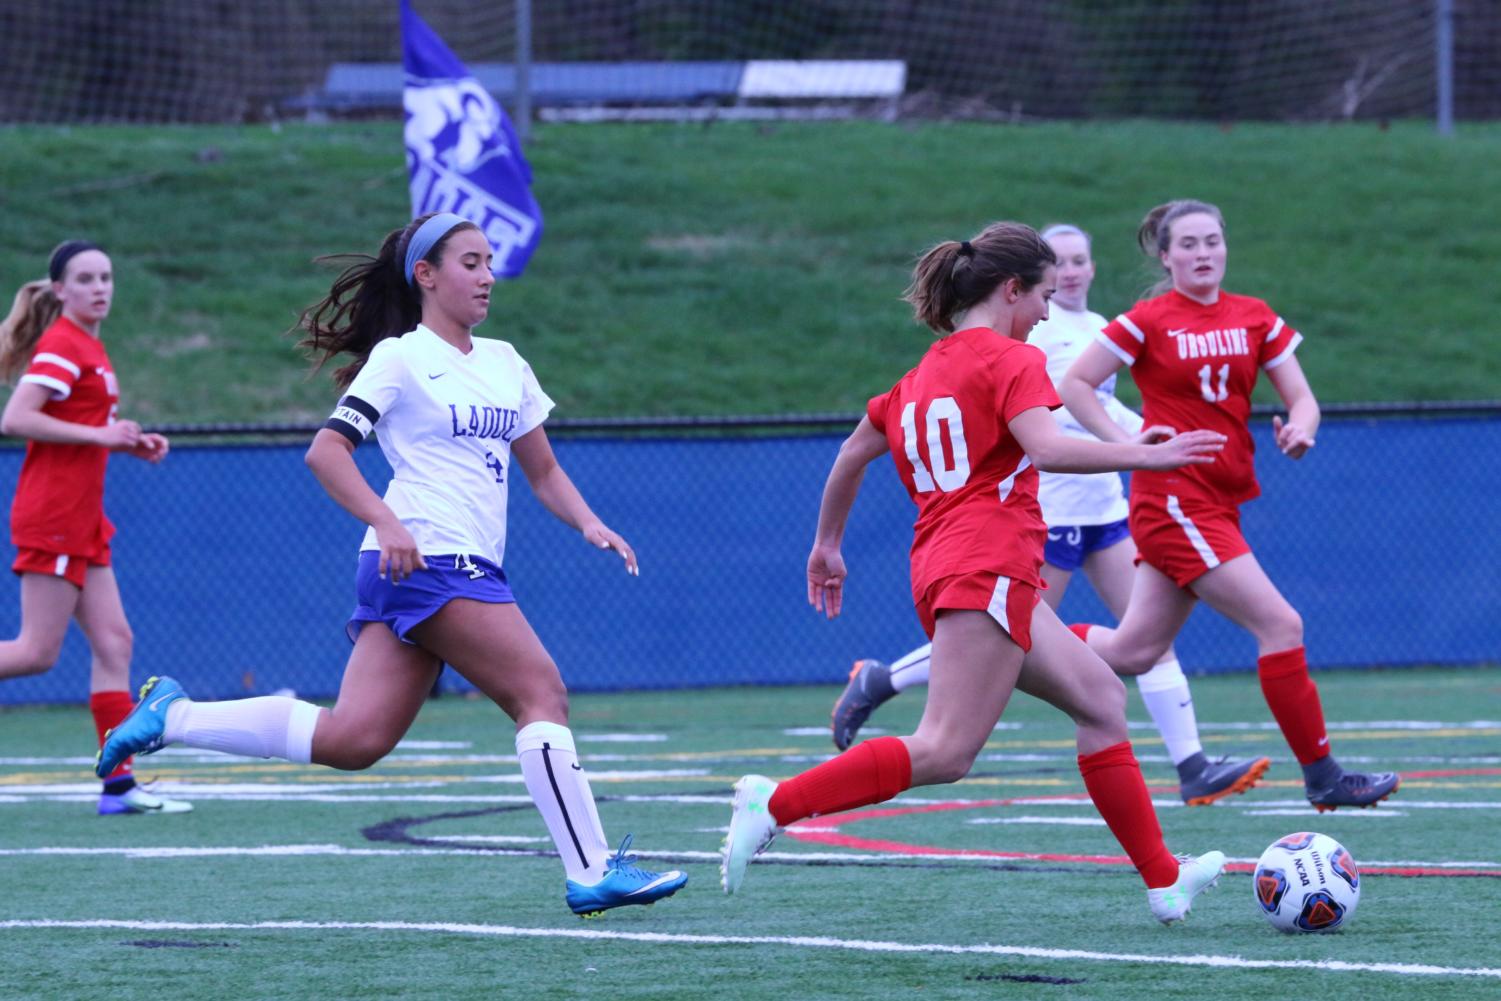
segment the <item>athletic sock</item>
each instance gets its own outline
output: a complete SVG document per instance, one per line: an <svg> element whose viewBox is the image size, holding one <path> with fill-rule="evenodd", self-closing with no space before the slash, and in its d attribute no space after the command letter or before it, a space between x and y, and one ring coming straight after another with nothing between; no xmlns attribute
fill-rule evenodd
<svg viewBox="0 0 1501 1001"><path fill-rule="evenodd" d="M588 781L579 763L572 734L567 727L551 722L534 722L522 728L516 735L516 750L527 789L542 816L567 872L567 879L592 886L604 877L604 863L610 854Z"/></svg>
<svg viewBox="0 0 1501 1001"><path fill-rule="evenodd" d="M1162 660L1148 671L1136 676L1136 683L1144 703L1162 738L1171 761L1176 766L1202 751L1192 698L1186 677L1176 659Z"/></svg>
<svg viewBox="0 0 1501 1001"><path fill-rule="evenodd" d="M1308 671L1304 647L1299 647L1262 656L1258 661L1258 674L1265 699L1285 738L1300 764L1308 765L1328 755L1330 748L1318 691Z"/></svg>
<svg viewBox="0 0 1501 1001"><path fill-rule="evenodd" d="M103 784L102 791L105 795L118 796L126 793L137 785L136 781L130 774L122 777L106 780Z"/></svg>
<svg viewBox="0 0 1501 1001"><path fill-rule="evenodd" d="M779 784L769 801L768 808L774 820L781 826L809 817L836 813L888 800L911 786L911 760L904 741L896 737L882 737L865 741L840 755Z"/></svg>
<svg viewBox="0 0 1501 1001"><path fill-rule="evenodd" d="M1123 741L1092 754L1078 756L1079 768L1087 790L1096 808L1139 872L1149 889L1170 886L1178 879L1179 863L1165 846L1157 816L1129 741Z"/></svg>
<svg viewBox="0 0 1501 1001"><path fill-rule="evenodd" d="M255 698L217 702L197 702L181 698L168 705L163 737L166 743L179 743L191 747L253 757L280 758L297 763L310 763L313 734L322 711L318 706L285 696L266 696Z"/></svg>
<svg viewBox="0 0 1501 1001"><path fill-rule="evenodd" d="M95 692L90 695L89 704L94 721L99 744L102 748L107 732L121 723L134 707L134 701L128 691L121 690ZM127 778L132 775L132 758L126 757L110 775L106 777L106 781Z"/></svg>
<svg viewBox="0 0 1501 1001"><path fill-rule="evenodd" d="M931 644L927 644L910 652L889 666L890 684L895 692L900 692L914 685L928 683L931 657Z"/></svg>

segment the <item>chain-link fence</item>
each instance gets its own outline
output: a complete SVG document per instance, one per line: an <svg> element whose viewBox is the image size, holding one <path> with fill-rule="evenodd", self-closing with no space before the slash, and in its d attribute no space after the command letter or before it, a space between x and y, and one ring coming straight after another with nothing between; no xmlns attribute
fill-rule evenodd
<svg viewBox="0 0 1501 1001"><path fill-rule="evenodd" d="M535 66L533 104L733 104L756 93L716 79L737 79L747 61L835 64L894 60L904 67L897 114L1007 119L1152 117L1209 120L1342 120L1432 116L1443 89L1459 118L1492 119L1501 113L1501 14L1494 0L1049 0L757 0L562 0L476 4L463 0L418 0L413 5L472 67L504 79L518 59L518 33ZM163 0L148 4L85 0L61 8L41 0L9 0L0 11L0 122L241 122L321 110L400 113L400 42L397 0L281 0L234 4ZM374 67L390 69L376 95L362 84ZM568 87L550 88L550 72L573 72ZM517 96L514 82L495 95L511 104ZM684 93L684 73L698 81Z"/></svg>
<svg viewBox="0 0 1501 1001"><path fill-rule="evenodd" d="M520 603L575 690L837 682L857 656L895 657L924 641L908 596L907 553L914 510L886 459L873 466L852 517L844 551L851 569L845 615L831 624L805 606L804 564L825 475L851 418L593 424L561 421L551 431L560 459L597 511L638 549L643 573L636 579L546 513L524 487L513 490L506 566ZM1317 667L1501 662L1501 534L1494 530L1495 499L1501 495L1501 404L1430 411L1346 408L1327 417L1314 453L1295 464L1271 446L1265 412L1255 422L1263 498L1245 507L1243 527L1271 576L1305 618L1310 661ZM193 435L176 434L172 456L160 467L118 459L111 466L106 506L119 528L114 549L116 571L136 637L135 680L168 670L205 698L290 688L310 696L332 696L350 647L342 629L353 604L354 558L363 528L327 498L300 462L306 433L295 443L197 444ZM1254 644L1244 632L1203 608L1193 614L1178 647L1189 671L1245 670L1255 666ZM88 653L75 628L54 671L0 685L0 702L75 702L87 693ZM1082 580L1064 599L1065 620L1109 621ZM15 635L20 614L15 583L0 595L0 635ZM389 473L377 448L368 444L356 453L369 478L382 484ZM0 450L0 484L14 485L22 452ZM446 671L444 685L463 687Z"/></svg>

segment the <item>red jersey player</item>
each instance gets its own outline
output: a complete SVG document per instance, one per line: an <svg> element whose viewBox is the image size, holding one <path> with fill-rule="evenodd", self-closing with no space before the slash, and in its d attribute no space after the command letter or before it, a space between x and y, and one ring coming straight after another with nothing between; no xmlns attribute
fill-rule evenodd
<svg viewBox="0 0 1501 1001"><path fill-rule="evenodd" d="M1117 628L1088 627L1087 644L1117 669L1145 669L1166 650L1199 599L1253 633L1259 649L1258 672L1265 699L1304 772L1307 797L1321 812L1341 806L1371 807L1397 790L1397 774L1344 772L1331 754L1318 693L1306 666L1301 618L1268 578L1240 532L1238 506L1258 495L1249 422L1252 387L1263 370L1289 410L1288 420L1272 419L1276 443L1285 455L1298 460L1314 445L1321 412L1294 353L1303 339L1262 301L1222 290L1227 255L1222 214L1212 204L1184 199L1160 206L1147 215L1137 236L1144 252L1159 259L1168 275L1156 297L1141 302L1107 326L1058 383L1066 404L1083 425L1107 441L1125 438L1096 401L1094 388L1128 364L1143 398L1145 422L1173 427L1208 427L1222 432L1229 441L1216 464L1135 474L1130 495L1130 529L1139 551L1139 563L1128 607Z"/></svg>
<svg viewBox="0 0 1501 1001"><path fill-rule="evenodd" d="M832 618L841 612L845 566L839 550L844 528L867 464L889 451L918 510L911 556L913 597L921 623L933 641L927 708L914 735L870 740L781 784L756 774L739 779L723 857L723 885L728 894L738 890L750 862L787 823L883 801L912 786L952 782L965 777L1017 687L1062 709L1075 721L1081 773L1089 795L1147 884L1150 912L1165 924L1184 918L1196 894L1217 879L1225 860L1219 851L1182 862L1169 853L1126 733L1124 686L1038 597L1045 531L1037 498L1038 468L1068 473L1213 463L1224 436L1208 430L1174 436L1150 427L1131 443L1111 444L1063 436L1049 411L1059 405L1040 349L1024 343L1030 329L1047 314L1056 279L1055 254L1033 229L1016 223L995 223L969 241L940 243L921 258L906 296L918 318L941 336L913 371L868 404L865 417L842 446L826 483L808 573L809 602Z"/></svg>
<svg viewBox="0 0 1501 1001"><path fill-rule="evenodd" d="M119 450L154 463L162 460L169 448L166 437L141 431L136 422L116 419L119 396L116 379L99 334L112 302L113 278L110 258L93 243L72 240L54 249L47 278L23 285L0 329L0 375L19 382L0 416L0 433L29 439L11 510L11 538L18 551L12 570L21 577L21 626L18 638L0 643L0 679L46 672L57 660L69 619L76 619L91 646L92 662L90 705L100 740L130 712L129 673L132 638L110 562L110 540L115 530L101 506L109 452ZM136 786L128 760L106 777L97 810L101 814L187 812L191 805L161 797Z"/></svg>

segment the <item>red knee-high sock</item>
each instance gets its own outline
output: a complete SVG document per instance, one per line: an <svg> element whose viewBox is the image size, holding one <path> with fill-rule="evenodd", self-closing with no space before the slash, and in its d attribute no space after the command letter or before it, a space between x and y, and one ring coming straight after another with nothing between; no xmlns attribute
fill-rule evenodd
<svg viewBox="0 0 1501 1001"><path fill-rule="evenodd" d="M91 694L89 703L96 727L99 744L103 745L106 732L121 723L134 707L134 702L129 691L102 691ZM128 777L132 774L131 765L132 759L126 758L105 781Z"/></svg>
<svg viewBox="0 0 1501 1001"><path fill-rule="evenodd" d="M1079 768L1087 790L1095 806L1138 870L1148 888L1168 887L1178 879L1179 863L1166 848L1156 814L1129 741L1124 741L1091 754L1078 756Z"/></svg>
<svg viewBox="0 0 1501 1001"><path fill-rule="evenodd" d="M888 800L911 786L911 761L905 743L897 737L883 737L863 742L834 758L779 784L768 804L769 811L778 824L783 826L805 818L836 813Z"/></svg>
<svg viewBox="0 0 1501 1001"><path fill-rule="evenodd" d="M1317 688L1308 671L1304 647L1299 647L1262 656L1258 661L1258 674L1265 699L1285 738L1301 765L1308 765L1328 755L1330 751L1325 722Z"/></svg>

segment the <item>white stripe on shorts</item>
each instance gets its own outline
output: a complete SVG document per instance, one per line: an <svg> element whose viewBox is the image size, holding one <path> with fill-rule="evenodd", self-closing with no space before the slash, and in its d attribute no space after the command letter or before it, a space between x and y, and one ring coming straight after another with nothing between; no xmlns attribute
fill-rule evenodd
<svg viewBox="0 0 1501 1001"><path fill-rule="evenodd" d="M59 555L56 560L54 574L57 576L65 576L69 560L69 556L65 555Z"/></svg>
<svg viewBox="0 0 1501 1001"><path fill-rule="evenodd" d="M1184 531L1187 537L1208 569L1213 569L1220 565L1220 561L1214 553L1198 528L1183 511L1177 497L1169 494L1166 498L1166 507L1168 512Z"/></svg>
<svg viewBox="0 0 1501 1001"><path fill-rule="evenodd" d="M1005 630L1008 636L1013 636L1007 613L1007 601L1011 579L1004 577L998 577L997 582L987 609L988 614Z"/></svg>

